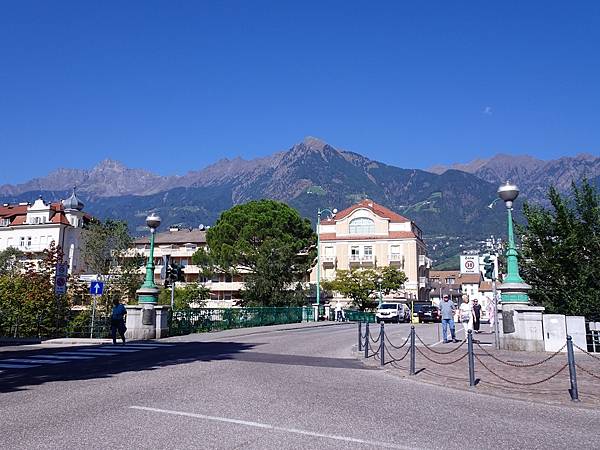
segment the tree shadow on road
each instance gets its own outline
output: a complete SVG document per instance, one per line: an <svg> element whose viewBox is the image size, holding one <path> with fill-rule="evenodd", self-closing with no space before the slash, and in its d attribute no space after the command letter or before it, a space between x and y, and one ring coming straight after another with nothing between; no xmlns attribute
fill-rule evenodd
<svg viewBox="0 0 600 450"><path fill-rule="evenodd" d="M37 365L32 361L31 367L15 369L0 369L0 393L4 393L27 389L32 386L59 381L70 381L107 378L120 373L127 372L152 371L160 368L199 361L204 362L235 359L236 355L257 345L233 342L186 342L164 347L144 349L129 353L120 353L113 356L100 354L91 359L69 360L63 363ZM8 359L33 359L37 356L56 355L67 352L72 353L83 352L99 348L108 349L112 346L79 346L75 348L46 349L5 351L1 354L0 364L9 363ZM117 349L127 349L132 347L119 347Z"/></svg>

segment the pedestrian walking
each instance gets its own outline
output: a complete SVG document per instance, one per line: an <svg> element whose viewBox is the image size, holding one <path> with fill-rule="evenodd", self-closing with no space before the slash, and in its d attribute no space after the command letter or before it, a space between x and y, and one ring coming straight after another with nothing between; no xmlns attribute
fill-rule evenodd
<svg viewBox="0 0 600 450"><path fill-rule="evenodd" d="M340 301L339 300L336 302L335 311L336 317L336 321L343 321L343 311L342 306Z"/></svg>
<svg viewBox="0 0 600 450"><path fill-rule="evenodd" d="M442 319L442 328L443 342L448 344L447 334L447 330L449 326L450 329L451 337L453 342L459 342L456 340L455 329L454 314L456 309L453 302L449 301L448 295L444 295L441 303L440 301L440 311Z"/></svg>
<svg viewBox="0 0 600 450"><path fill-rule="evenodd" d="M477 299L473 299L473 303L472 307L473 313L473 329L475 333L481 333L480 328L481 312L482 308Z"/></svg>
<svg viewBox="0 0 600 450"><path fill-rule="evenodd" d="M111 316L111 334L114 346L116 343L116 337L118 332L122 340L123 345L125 345L126 338L125 337L126 328L125 323L125 317L127 313L125 306L121 304L116 297L113 301L113 306Z"/></svg>
<svg viewBox="0 0 600 450"><path fill-rule="evenodd" d="M465 334L465 340L468 334L468 331L473 329L473 309L471 304L470 304L468 296L466 294L462 296L463 303L459 306L459 319L462 324L464 328Z"/></svg>

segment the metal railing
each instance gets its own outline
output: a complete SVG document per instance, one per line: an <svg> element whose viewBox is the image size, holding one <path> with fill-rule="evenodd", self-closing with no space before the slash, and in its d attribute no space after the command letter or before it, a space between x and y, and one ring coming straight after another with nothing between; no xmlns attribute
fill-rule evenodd
<svg viewBox="0 0 600 450"><path fill-rule="evenodd" d="M366 312L362 311L345 309L344 314L346 320L352 322L361 322L376 323L376 318L375 313Z"/></svg>
<svg viewBox="0 0 600 450"><path fill-rule="evenodd" d="M218 331L230 329L262 326L295 323L314 320L312 307L258 307L256 308L198 308L172 311L169 320L169 335L171 336L213 331Z"/></svg>

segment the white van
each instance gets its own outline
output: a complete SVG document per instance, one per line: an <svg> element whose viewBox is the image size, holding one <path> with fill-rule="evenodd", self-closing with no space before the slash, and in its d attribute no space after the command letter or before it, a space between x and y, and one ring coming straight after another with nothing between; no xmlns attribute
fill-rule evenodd
<svg viewBox="0 0 600 450"><path fill-rule="evenodd" d="M410 310L406 304L400 303L382 303L378 308L376 312L376 318L378 322L393 322L397 323L402 322L410 322Z"/></svg>

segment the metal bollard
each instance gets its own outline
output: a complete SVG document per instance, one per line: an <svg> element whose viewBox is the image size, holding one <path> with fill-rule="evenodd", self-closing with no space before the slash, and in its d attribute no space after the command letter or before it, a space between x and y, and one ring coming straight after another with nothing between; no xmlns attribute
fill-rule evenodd
<svg viewBox="0 0 600 450"><path fill-rule="evenodd" d="M384 344L385 335L384 326L384 322L382 322L380 328L380 365L383 366L385 365L384 357L384 348L385 342Z"/></svg>
<svg viewBox="0 0 600 450"><path fill-rule="evenodd" d="M359 352L362 351L362 323L359 319L358 324L358 350Z"/></svg>
<svg viewBox="0 0 600 450"><path fill-rule="evenodd" d="M411 375L415 375L415 369L416 359L415 350L416 352L415 345L415 329L414 324L412 327L411 325L410 344L410 351L411 355L410 360L410 365L409 374Z"/></svg>
<svg viewBox="0 0 600 450"><path fill-rule="evenodd" d="M364 356L366 358L368 358L369 338L369 324L370 323L366 322L365 329L365 337Z"/></svg>
<svg viewBox="0 0 600 450"><path fill-rule="evenodd" d="M474 360L473 343L472 330L468 330L467 342L468 348L468 354L469 376L469 383L471 387L475 386L475 377Z"/></svg>
<svg viewBox="0 0 600 450"><path fill-rule="evenodd" d="M578 396L578 392L576 375L576 371L574 353L572 339L571 335L567 335L567 352L569 369L570 379L570 387L569 391L572 401L579 401Z"/></svg>

